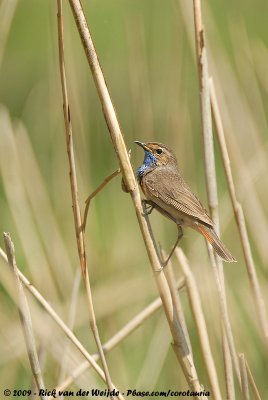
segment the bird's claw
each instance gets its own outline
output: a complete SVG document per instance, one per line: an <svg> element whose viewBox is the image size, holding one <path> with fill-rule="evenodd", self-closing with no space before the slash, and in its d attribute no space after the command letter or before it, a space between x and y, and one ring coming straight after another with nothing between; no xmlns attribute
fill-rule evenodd
<svg viewBox="0 0 268 400"><path fill-rule="evenodd" d="M151 214L154 208L154 206L150 201L146 200L142 200L142 204L144 205L143 209L145 209L143 213L143 216L147 216Z"/></svg>

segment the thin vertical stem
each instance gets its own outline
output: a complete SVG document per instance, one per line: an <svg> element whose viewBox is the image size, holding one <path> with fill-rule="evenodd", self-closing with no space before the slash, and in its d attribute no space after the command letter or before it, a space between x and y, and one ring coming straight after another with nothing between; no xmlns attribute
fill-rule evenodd
<svg viewBox="0 0 268 400"><path fill-rule="evenodd" d="M183 310L182 305L178 291L177 291L175 279L173 268L171 261L170 260L165 268L165 273L170 289L171 294L175 308L183 330L187 344L187 345L192 356L193 356L193 354L189 335ZM167 256L163 250L160 253L164 255L165 259Z"/></svg>
<svg viewBox="0 0 268 400"><path fill-rule="evenodd" d="M232 205L234 212L242 246L249 279L255 302L255 305L261 330L265 340L266 348L268 350L268 322L265 304L261 291L260 286L253 259L245 222L243 210L241 205L237 199L232 173L230 160L226 143L224 130L216 94L213 82L211 78L210 83L211 104L216 127L216 131L219 143L227 182Z"/></svg>
<svg viewBox="0 0 268 400"><path fill-rule="evenodd" d="M38 357L33 329L31 316L29 307L27 299L18 273L16 261L15 256L15 252L14 245L10 237L9 233L4 233L4 239L6 250L8 262L13 271L16 283L18 295L18 306L20 318L22 326L27 349L28 357L30 362L32 373L34 377L41 399L46 399L47 397L42 393L45 393L45 387Z"/></svg>
<svg viewBox="0 0 268 400"><path fill-rule="evenodd" d="M248 381L247 372L245 361L245 358L243 353L240 353L239 356L240 367L241 373L241 381L243 397L244 400L250 400L249 391Z"/></svg>
<svg viewBox="0 0 268 400"><path fill-rule="evenodd" d="M203 140L206 183L208 200L211 216L215 224L215 228L218 234L219 232L218 198L217 191L217 183L215 166L215 162L213 142L212 125L210 98L210 92L208 66L201 10L201 4L200 0L193 0L194 17L197 59L198 61L198 69L200 92L200 100L202 123ZM238 381L240 384L240 372L230 323L228 314L223 271L222 262L218 256L214 257L213 251L209 247L209 253L216 280L223 320L226 334L228 339L229 347L223 345L223 351L231 351L232 356ZM223 357L227 358L228 354Z"/></svg>
<svg viewBox="0 0 268 400"><path fill-rule="evenodd" d="M233 375L232 359L231 358L228 340L226 335L224 331L224 326L223 321L221 325L223 344L223 348L224 364L225 374L226 392L226 396L227 400L235 400L235 391Z"/></svg>
<svg viewBox="0 0 268 400"><path fill-rule="evenodd" d="M59 55L59 63L62 89L63 103L63 108L66 136L66 141L69 166L69 172L74 220L75 228L76 232L77 246L79 256L82 275L86 291L88 304L90 325L92 330L97 347L99 352L105 375L108 389L112 392L113 386L110 376L106 360L102 347L99 335L93 304L91 289L89 279L85 246L84 235L82 224L81 214L78 197L78 190L74 152L73 147L73 141L72 128L69 103L68 98L65 69L64 56L64 42L63 31L62 8L62 0L57 0L58 10L58 33Z"/></svg>
<svg viewBox="0 0 268 400"><path fill-rule="evenodd" d="M209 205L213 220L218 228L218 214L217 210L218 204L217 186L215 164L212 129L212 124L209 89L209 78L207 57L205 43L204 31L202 21L201 7L200 0L193 0L194 10L195 32L197 57L198 61L198 69L200 92L201 118L202 118L203 143L206 178L207 193Z"/></svg>
<svg viewBox="0 0 268 400"><path fill-rule="evenodd" d="M197 330L197 334L200 342L201 348L206 370L209 380L211 388L213 398L216 400L222 399L219 384L217 373L212 353L210 346L208 334L205 320L203 312L200 298L195 280L193 275L188 264L188 262L183 252L180 248L175 249L175 253L179 261L183 274L184 274L186 286L192 312L196 326Z"/></svg>

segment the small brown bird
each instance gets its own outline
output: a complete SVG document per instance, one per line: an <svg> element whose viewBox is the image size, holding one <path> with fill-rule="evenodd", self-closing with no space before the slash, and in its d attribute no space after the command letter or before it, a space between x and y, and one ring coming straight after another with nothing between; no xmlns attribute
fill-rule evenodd
<svg viewBox="0 0 268 400"><path fill-rule="evenodd" d="M154 142L144 143L135 140L135 143L142 147L145 152L143 164L139 168L137 172L137 177L143 192L147 199L146 203L151 208L146 210L148 214L155 208L161 213L176 223L179 231L178 238L172 251L165 263L166 264L183 234L182 227L190 227L202 234L205 238L212 246L218 255L226 262L235 262L235 259L221 241L214 230L214 224L207 212L198 199L192 192L181 176L178 167L177 161L173 151L163 144Z"/></svg>

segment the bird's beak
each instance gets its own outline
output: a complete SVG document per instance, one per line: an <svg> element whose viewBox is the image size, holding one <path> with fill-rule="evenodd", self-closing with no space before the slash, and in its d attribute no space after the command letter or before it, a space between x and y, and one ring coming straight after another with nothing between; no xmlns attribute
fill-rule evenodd
<svg viewBox="0 0 268 400"><path fill-rule="evenodd" d="M149 151L149 149L146 145L145 143L138 141L133 142L135 143L141 147L146 151Z"/></svg>

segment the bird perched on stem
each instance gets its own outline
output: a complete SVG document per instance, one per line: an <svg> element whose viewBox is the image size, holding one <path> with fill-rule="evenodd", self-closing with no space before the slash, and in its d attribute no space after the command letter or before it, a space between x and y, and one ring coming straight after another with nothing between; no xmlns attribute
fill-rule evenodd
<svg viewBox="0 0 268 400"><path fill-rule="evenodd" d="M147 214L151 213L154 208L162 214L176 223L178 227L178 237L174 246L169 256L164 265L168 262L183 234L182 227L189 227L201 233L212 246L216 253L226 262L235 262L235 259L221 241L215 231L213 222L199 200L193 193L181 176L178 167L177 161L173 151L163 144L154 142L144 143L135 140L135 143L142 147L145 153L143 164L138 168L137 175L138 181L146 198Z"/></svg>

